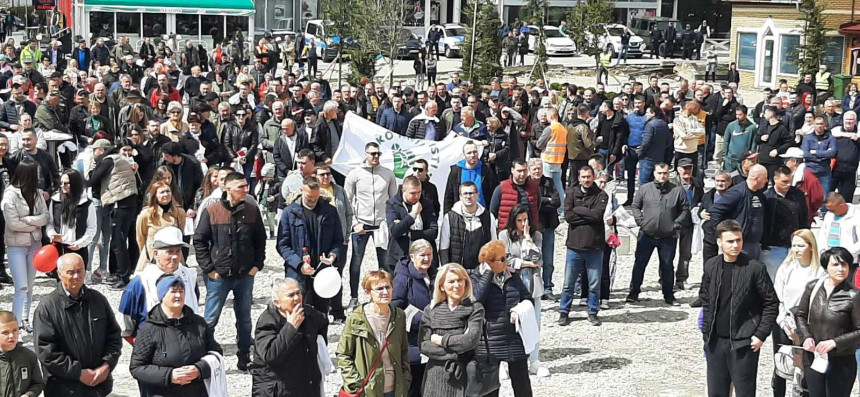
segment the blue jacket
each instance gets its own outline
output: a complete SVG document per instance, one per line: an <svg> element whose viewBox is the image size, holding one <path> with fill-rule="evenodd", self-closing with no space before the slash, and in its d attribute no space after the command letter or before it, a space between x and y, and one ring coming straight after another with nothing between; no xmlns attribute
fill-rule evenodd
<svg viewBox="0 0 860 397"><path fill-rule="evenodd" d="M463 122L458 124L451 130L461 136L474 140L480 141L488 139L486 126L482 123L476 119L472 127L466 127Z"/></svg>
<svg viewBox="0 0 860 397"><path fill-rule="evenodd" d="M386 109L382 114L379 125L398 134L398 135L405 136L411 119L411 115L403 106L400 113L395 112L395 108L391 107Z"/></svg>
<svg viewBox="0 0 860 397"><path fill-rule="evenodd" d="M831 159L836 156L836 140L829 132L825 132L823 136L819 136L814 133L806 135L802 142L802 148L804 155L804 159L809 170L816 174L825 172L830 175L830 167ZM816 154L811 154L811 150L816 150Z"/></svg>
<svg viewBox="0 0 860 397"><path fill-rule="evenodd" d="M711 220L709 226L709 230L704 230L710 236L717 237L715 229L720 222L727 219L734 219L742 226L743 232L744 243L760 243L761 239L764 235L764 221L767 211L767 202L764 194L765 188L755 192L750 190L746 184L739 184L729 188L711 208L710 213ZM754 199L759 202L762 207L762 219L756 220L751 219L751 212Z"/></svg>
<svg viewBox="0 0 860 397"><path fill-rule="evenodd" d="M386 220L390 234L387 252L388 267L393 268L397 262L408 255L410 245L413 241L424 239L434 244L438 234L438 227L437 223L438 217L431 202L423 197L419 202L423 208L420 214L423 225L422 230L410 230L416 221L410 214L405 205L402 192L398 193L386 202Z"/></svg>
<svg viewBox="0 0 860 397"><path fill-rule="evenodd" d="M635 111L625 117L629 128L628 147L639 147L642 143L645 126L648 121L647 117L644 112L640 114L636 111Z"/></svg>
<svg viewBox="0 0 860 397"><path fill-rule="evenodd" d="M417 313L412 319L410 331L408 333L409 348L408 351L409 362L414 364L419 363L421 359L418 339L420 324L423 317L423 311L431 302L432 296L434 276L429 274L430 286L428 287L424 280L425 275L416 269L409 258L404 258L396 264L393 285L394 289L392 301L393 305L404 310L410 305L415 307L422 311Z"/></svg>
<svg viewBox="0 0 860 397"><path fill-rule="evenodd" d="M327 255L333 253L339 257L346 254L343 243L344 239L336 208L323 199L319 200L314 211L318 216L317 234L316 241L310 241L300 196L298 199L283 210L278 230L277 241L277 250L285 260L285 268L287 276L295 278L304 285L310 279L299 271L302 264L303 248L307 247L308 253L312 259L312 263L317 263L319 257L323 254Z"/></svg>
<svg viewBox="0 0 860 397"><path fill-rule="evenodd" d="M669 129L667 123L658 117L654 117L647 121L641 136L642 141L638 148L637 153L640 159L646 159L656 163L663 162L668 162L667 153L671 153L673 146L673 134Z"/></svg>

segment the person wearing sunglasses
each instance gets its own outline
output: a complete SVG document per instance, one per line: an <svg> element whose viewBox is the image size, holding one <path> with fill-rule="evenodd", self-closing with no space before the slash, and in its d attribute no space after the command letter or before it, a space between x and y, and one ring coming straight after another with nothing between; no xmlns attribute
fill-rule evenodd
<svg viewBox="0 0 860 397"><path fill-rule="evenodd" d="M169 137L174 142L178 142L181 135L189 130L188 124L184 121L183 122L184 110L182 104L176 101L173 101L168 104L167 112L168 118L160 127L160 133L165 136Z"/></svg>
<svg viewBox="0 0 860 397"><path fill-rule="evenodd" d="M397 194L397 183L393 171L380 165L380 158L383 153L376 142L370 142L365 145L365 162L360 166L350 171L346 178L344 187L353 209L354 217L352 224L352 240L353 248L350 266L351 308L358 304L358 281L360 274L360 270L368 240L372 235L376 248L377 258L385 258L385 245L387 238L383 235L378 235L380 228L386 219L385 212L386 202ZM380 268L387 269L387 264L383 259L379 259Z"/></svg>
<svg viewBox="0 0 860 397"><path fill-rule="evenodd" d="M259 136L255 123L253 122L251 108L246 105L236 111L234 120L224 125L222 132L222 138L227 150L231 157L233 162L238 162L242 167L244 176L250 182L249 190L252 192L256 184L256 179L251 177L255 158L258 150Z"/></svg>
<svg viewBox="0 0 860 397"><path fill-rule="evenodd" d="M412 173L421 181L422 197L427 199L431 204L436 214L440 215L441 207L437 187L430 180L430 174L429 165L427 161L423 159L417 159L412 167Z"/></svg>

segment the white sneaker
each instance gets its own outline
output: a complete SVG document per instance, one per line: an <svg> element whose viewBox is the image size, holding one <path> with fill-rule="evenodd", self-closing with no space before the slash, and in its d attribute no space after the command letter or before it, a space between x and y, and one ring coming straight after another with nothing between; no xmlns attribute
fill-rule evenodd
<svg viewBox="0 0 860 397"><path fill-rule="evenodd" d="M587 306L587 299L580 299L578 306Z"/></svg>
<svg viewBox="0 0 860 397"><path fill-rule="evenodd" d="M509 379L508 366L506 362L500 362L499 369L499 379L502 381L507 380Z"/></svg>
<svg viewBox="0 0 860 397"><path fill-rule="evenodd" d="M546 368L538 361L534 362L529 362L529 375L536 375L539 377L550 377L550 371Z"/></svg>
<svg viewBox="0 0 860 397"><path fill-rule="evenodd" d="M600 300L600 308L603 310L607 310L610 308L609 305L609 300L607 299L605 300Z"/></svg>

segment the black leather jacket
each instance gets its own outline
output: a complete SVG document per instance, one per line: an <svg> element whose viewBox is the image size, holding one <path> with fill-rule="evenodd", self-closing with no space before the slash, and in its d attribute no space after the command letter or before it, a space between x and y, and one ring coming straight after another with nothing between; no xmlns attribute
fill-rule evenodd
<svg viewBox="0 0 860 397"><path fill-rule="evenodd" d="M860 344L860 294L847 280L836 286L828 298L823 284L812 298L812 292L818 280L808 282L796 312L797 332L802 342L811 337L816 343L832 339L836 344L836 348L828 353L835 356L844 356L853 355ZM810 298L813 302L810 308Z"/></svg>
<svg viewBox="0 0 860 397"><path fill-rule="evenodd" d="M244 127L240 126L235 120L223 126L222 132L222 136L224 140L224 144L230 156L234 158L238 156L238 152L243 148L247 149L246 157L249 161L253 162L255 156L258 150L259 134L248 122Z"/></svg>

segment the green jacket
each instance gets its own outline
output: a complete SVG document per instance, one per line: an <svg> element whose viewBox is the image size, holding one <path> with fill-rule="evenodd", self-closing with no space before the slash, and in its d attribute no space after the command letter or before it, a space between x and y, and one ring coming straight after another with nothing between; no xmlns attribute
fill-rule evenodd
<svg viewBox="0 0 860 397"><path fill-rule="evenodd" d="M14 349L8 352L0 352L0 393L0 397L18 397L22 396L35 397L39 396L42 392L45 385L40 367L35 353L19 343Z"/></svg>
<svg viewBox="0 0 860 397"><path fill-rule="evenodd" d="M378 354L382 344L377 341L364 313L364 304L354 310L348 317L338 346L337 355L338 366L341 370L344 383L343 388L349 392L354 393L360 388ZM388 336L390 340L388 346L389 355L395 370L395 397L403 397L407 395L411 379L411 374L408 362L408 344L405 323L405 313L400 309L390 305L392 315L388 327ZM384 373L383 366L381 362L366 387L364 397L382 397L384 393Z"/></svg>
<svg viewBox="0 0 860 397"><path fill-rule="evenodd" d="M274 164L273 151L275 143L280 136L280 122L276 120L274 116L265 122L262 129L262 133L260 137L260 141L263 147L263 152L265 156L265 162Z"/></svg>

